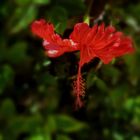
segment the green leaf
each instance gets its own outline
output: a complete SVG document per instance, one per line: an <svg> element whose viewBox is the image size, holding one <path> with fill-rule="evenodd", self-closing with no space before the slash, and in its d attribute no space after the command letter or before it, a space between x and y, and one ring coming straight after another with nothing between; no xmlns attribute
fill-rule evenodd
<svg viewBox="0 0 140 140"><path fill-rule="evenodd" d="M6 49L7 43L6 45L7 41L4 36L0 35L0 43L1 41L0 50L0 62L4 61L7 55L7 47Z"/></svg>
<svg viewBox="0 0 140 140"><path fill-rule="evenodd" d="M60 5L65 8L70 16L74 16L83 14L86 7L85 6L83 1L81 0L73 0L75 1L69 0L60 0L58 1L56 0L56 4L59 5Z"/></svg>
<svg viewBox="0 0 140 140"><path fill-rule="evenodd" d="M49 21L51 21L55 26L56 33L57 32L61 34L63 34L63 33L66 28L67 22L68 17L67 12L63 7L59 6L56 6L52 8L48 13L48 17Z"/></svg>
<svg viewBox="0 0 140 140"><path fill-rule="evenodd" d="M32 6L19 8L16 9L14 14L13 15L11 20L10 27L11 28L10 33L16 33L28 27L31 22L35 19L37 13L37 9L34 5L30 5Z"/></svg>
<svg viewBox="0 0 140 140"><path fill-rule="evenodd" d="M114 140L124 140L124 139L123 135L120 134L116 132L114 133L113 134Z"/></svg>
<svg viewBox="0 0 140 140"><path fill-rule="evenodd" d="M132 112L134 108L135 104L135 100L131 98L130 99L128 98L124 103L124 109L128 111L128 112Z"/></svg>
<svg viewBox="0 0 140 140"><path fill-rule="evenodd" d="M135 54L131 55L128 56L127 54L124 58L126 63L126 64L128 68L129 76L130 80L133 85L137 85L138 83L138 79L140 76L140 72L139 74L140 68L140 60L139 62L140 57L140 53L138 51L134 53L136 54L134 55Z"/></svg>
<svg viewBox="0 0 140 140"><path fill-rule="evenodd" d="M116 84L118 82L121 72L116 68L111 65L104 65L101 70L104 75L106 78L106 79L110 80L112 84Z"/></svg>
<svg viewBox="0 0 140 140"><path fill-rule="evenodd" d="M24 115L20 116L19 115L17 116L11 120L10 121L9 128L14 131L11 133L18 134L22 132L28 132L33 133L41 129L41 122L42 124L41 120L42 122L41 118L42 119L40 115L28 116L22 116Z"/></svg>
<svg viewBox="0 0 140 140"><path fill-rule="evenodd" d="M140 26L139 28L138 23L137 21L134 17L128 16L126 19L126 23L136 31L140 30Z"/></svg>
<svg viewBox="0 0 140 140"><path fill-rule="evenodd" d="M71 140L71 138L70 138L66 135L59 134L59 136L58 134L56 140Z"/></svg>
<svg viewBox="0 0 140 140"><path fill-rule="evenodd" d="M136 126L140 126L140 115L135 114L132 120L131 119L132 123L131 121L132 125Z"/></svg>
<svg viewBox="0 0 140 140"><path fill-rule="evenodd" d="M140 106L140 96L138 95L135 100L135 104L138 106Z"/></svg>
<svg viewBox="0 0 140 140"><path fill-rule="evenodd" d="M51 3L50 2L50 0L33 0L33 3L36 4L43 5Z"/></svg>
<svg viewBox="0 0 140 140"><path fill-rule="evenodd" d="M125 100L125 96L127 96L127 94L128 88L126 84L122 84L120 85L117 87L116 87L109 91L109 96L111 104L115 109L122 109L122 107L124 103L125 102L120 102L121 100Z"/></svg>
<svg viewBox="0 0 140 140"><path fill-rule="evenodd" d="M126 9L127 11L127 15L129 15L130 17L130 15L135 18L136 18L139 23L140 23L140 15L139 17L140 9L140 3L136 4L133 4L128 6L128 9Z"/></svg>
<svg viewBox="0 0 140 140"><path fill-rule="evenodd" d="M44 140L44 136L40 134L36 134L34 135L27 140Z"/></svg>
<svg viewBox="0 0 140 140"><path fill-rule="evenodd" d="M44 137L41 135L36 135L32 136L29 140L44 140Z"/></svg>
<svg viewBox="0 0 140 140"><path fill-rule="evenodd" d="M56 124L55 117L53 115L49 115L47 119L47 122L45 127L45 131L52 133L55 131L56 131L57 127L56 129Z"/></svg>
<svg viewBox="0 0 140 140"><path fill-rule="evenodd" d="M29 0L23 0L25 1L21 0L15 0L15 3L21 6L24 6L30 4L31 1Z"/></svg>
<svg viewBox="0 0 140 140"><path fill-rule="evenodd" d="M140 136L134 136L133 135L132 140L140 140Z"/></svg>
<svg viewBox="0 0 140 140"><path fill-rule="evenodd" d="M27 55L27 49L28 45L27 42L18 40L19 41L14 42L16 43L14 44L8 48L7 47L5 43L4 45L2 41L2 45L0 48L1 55L0 56L0 61L8 61L9 63L16 64L20 64L21 62L30 60L30 59ZM3 40L0 40L1 41Z"/></svg>
<svg viewBox="0 0 140 140"><path fill-rule="evenodd" d="M51 135L50 133L46 132L44 133L38 133L33 135L26 139L27 140L52 140Z"/></svg>
<svg viewBox="0 0 140 140"><path fill-rule="evenodd" d="M94 85L97 79L97 78L96 74L92 71L90 71L87 76L87 78L86 82L87 88L89 88Z"/></svg>
<svg viewBox="0 0 140 140"><path fill-rule="evenodd" d="M51 134L49 133L45 133L45 140L52 140Z"/></svg>
<svg viewBox="0 0 140 140"><path fill-rule="evenodd" d="M71 116L61 115L59 115L55 117L57 129L68 133L73 132L79 131L80 130L86 127L87 126L83 123L78 121L73 118L69 117Z"/></svg>
<svg viewBox="0 0 140 140"><path fill-rule="evenodd" d="M2 94L4 89L9 85L13 83L12 82L14 77L14 72L12 68L8 65L4 65L0 70L0 94Z"/></svg>
<svg viewBox="0 0 140 140"><path fill-rule="evenodd" d="M31 0L33 1L29 0L23 0L25 1L21 0L15 0L15 2L19 5L23 6L27 5L31 4L29 5L34 4L43 5L51 3L50 2L50 0Z"/></svg>
<svg viewBox="0 0 140 140"><path fill-rule="evenodd" d="M13 117L15 115L16 111L15 106L12 100L10 99L5 99L2 103L0 107L0 112L1 116L3 116L5 118L9 119Z"/></svg>
<svg viewBox="0 0 140 140"><path fill-rule="evenodd" d="M99 87L97 88L103 92L107 92L108 90L108 88L105 82L106 81L101 80L103 79L97 78L96 82L96 86Z"/></svg>
<svg viewBox="0 0 140 140"><path fill-rule="evenodd" d="M0 140L4 140L3 137L3 136L0 132Z"/></svg>
<svg viewBox="0 0 140 140"><path fill-rule="evenodd" d="M27 61L29 58L26 53L27 49L27 45L26 42L17 42L12 46L11 47L8 51L7 53L8 55L7 54L8 57L7 58L9 62L16 64L18 64L24 61Z"/></svg>

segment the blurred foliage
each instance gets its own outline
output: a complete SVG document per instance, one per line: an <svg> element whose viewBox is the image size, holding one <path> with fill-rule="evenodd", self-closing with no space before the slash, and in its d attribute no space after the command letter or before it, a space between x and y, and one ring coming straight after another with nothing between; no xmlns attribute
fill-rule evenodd
<svg viewBox="0 0 140 140"><path fill-rule="evenodd" d="M91 0L19 0L10 0L8 1L0 0L0 23L1 27L0 38L0 140L85 140L140 140L140 55L140 4L139 0L120 0L116 1L110 0L94 0L92 3ZM83 76L85 77L87 86L85 99L85 106L78 110L74 110L74 99L72 93L72 81L77 72L78 54L74 53L65 54L59 58L51 59L45 56L41 45L43 43L30 32L30 25L34 20L44 18L55 25L56 32L60 33L64 38L69 35L75 23L83 21L84 18L90 20L91 26L95 23L105 22L106 24L112 24L119 30L124 32L132 37L136 51L133 55L128 55L114 60L111 64L105 65L95 59L91 63L84 66L83 71ZM84 16L89 14L90 18Z"/></svg>

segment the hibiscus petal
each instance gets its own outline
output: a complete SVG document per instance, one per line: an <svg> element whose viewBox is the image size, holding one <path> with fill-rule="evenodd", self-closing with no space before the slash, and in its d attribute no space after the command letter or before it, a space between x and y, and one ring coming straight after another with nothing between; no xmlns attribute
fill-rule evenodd
<svg viewBox="0 0 140 140"><path fill-rule="evenodd" d="M74 31L71 33L70 38L71 39L75 42L78 43L80 43L85 36L85 34L89 29L89 28L88 24L84 23L77 23L74 27Z"/></svg>
<svg viewBox="0 0 140 140"><path fill-rule="evenodd" d="M87 24L84 24L80 23L82 24L77 24L74 28L74 30L71 35L70 38L74 40L80 44L80 64L83 65L86 63L90 62L93 58L98 57L106 64L110 62L113 58L123 55L127 53L130 53L134 51L134 49L132 46L132 40L129 38L125 36L124 36L122 32L115 32L116 29L112 26L107 26L106 29L103 23L102 24L98 26L96 25L91 28L88 27ZM85 34L82 34L83 33Z"/></svg>
<svg viewBox="0 0 140 140"><path fill-rule="evenodd" d="M91 30L88 34L85 40L86 44L90 44L88 43L91 42L95 36L97 32L98 28L98 25L97 24L95 25L91 28Z"/></svg>
<svg viewBox="0 0 140 140"><path fill-rule="evenodd" d="M54 32L54 27L53 25L46 22L45 20L41 19L42 20L38 20L32 23L31 28L32 32L36 35L43 39L44 40L43 42L43 46L45 49L46 54L50 57L57 57L65 53L65 52L69 52L78 50L79 48L78 49L78 44L73 41L74 40L68 39L62 39L59 35Z"/></svg>
<svg viewBox="0 0 140 140"><path fill-rule="evenodd" d="M128 53L132 53L134 50L134 48L132 46L132 42L131 38L122 36L122 37L117 39L116 42L114 39L112 42L110 41L112 43L108 43L103 46L105 47L97 50L94 50L97 56L98 57L106 64L107 64L111 61L112 61L113 58L118 57L124 55Z"/></svg>
<svg viewBox="0 0 140 140"><path fill-rule="evenodd" d="M32 32L41 38L45 39L49 41L50 41L51 37L50 39L50 35L54 34L54 26L51 24L45 23L47 22L43 19L35 21L34 21L31 26L31 28Z"/></svg>

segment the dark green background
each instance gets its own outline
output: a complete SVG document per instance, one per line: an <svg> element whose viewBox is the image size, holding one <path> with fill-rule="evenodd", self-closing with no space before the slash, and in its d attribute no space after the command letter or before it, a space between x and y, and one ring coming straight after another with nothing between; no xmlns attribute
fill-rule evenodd
<svg viewBox="0 0 140 140"><path fill-rule="evenodd" d="M0 0L0 87L0 140L140 140L140 4L139 0L107 0L94 0L93 3L89 0L5 0ZM42 40L34 36L31 32L30 25L34 20L42 18L54 23L57 33L61 34L64 38L67 38L71 32L74 25L78 22L82 22L85 16L86 15L90 15L90 24L105 22L106 25L111 24L121 31L128 35L132 36L134 45L136 52L132 55L128 55L118 58L108 65L101 65L100 61L96 59L83 67L82 72L86 82L85 106L78 110L75 110L74 105L74 98L72 94L72 82L77 73L77 66L79 59L79 53L68 53L56 59L51 59L44 55L44 52L42 46Z"/></svg>

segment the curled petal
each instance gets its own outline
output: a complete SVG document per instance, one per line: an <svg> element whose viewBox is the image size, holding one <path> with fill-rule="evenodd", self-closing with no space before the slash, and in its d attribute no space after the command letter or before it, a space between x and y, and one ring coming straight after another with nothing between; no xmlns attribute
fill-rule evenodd
<svg viewBox="0 0 140 140"><path fill-rule="evenodd" d="M53 33L54 35L54 26L51 24L45 23L47 22L43 19L35 21L34 21L31 26L31 28L32 32L41 38L43 38L45 41L45 39L49 41L51 40L51 39L50 35L51 37Z"/></svg>
<svg viewBox="0 0 140 140"><path fill-rule="evenodd" d="M65 53L65 52L69 52L78 50L79 49L77 43L76 44L73 40L69 39L62 39L59 35L54 32L54 27L53 25L46 22L46 21L42 19L37 21L36 21L32 23L31 28L32 32L36 35L43 39L43 46L45 49L46 54L50 57L57 57Z"/></svg>
<svg viewBox="0 0 140 140"><path fill-rule="evenodd" d="M109 63L113 58L124 55L124 54L133 52L134 50L131 38L127 37L121 32L116 32L116 30L113 26L109 26L105 27L103 22L100 26L95 25L91 28L85 23L79 23L75 25L74 30L70 36L71 39L80 44L80 53L81 53L80 57L80 61L81 65L83 65L88 62L95 57L99 57L105 64Z"/></svg>

